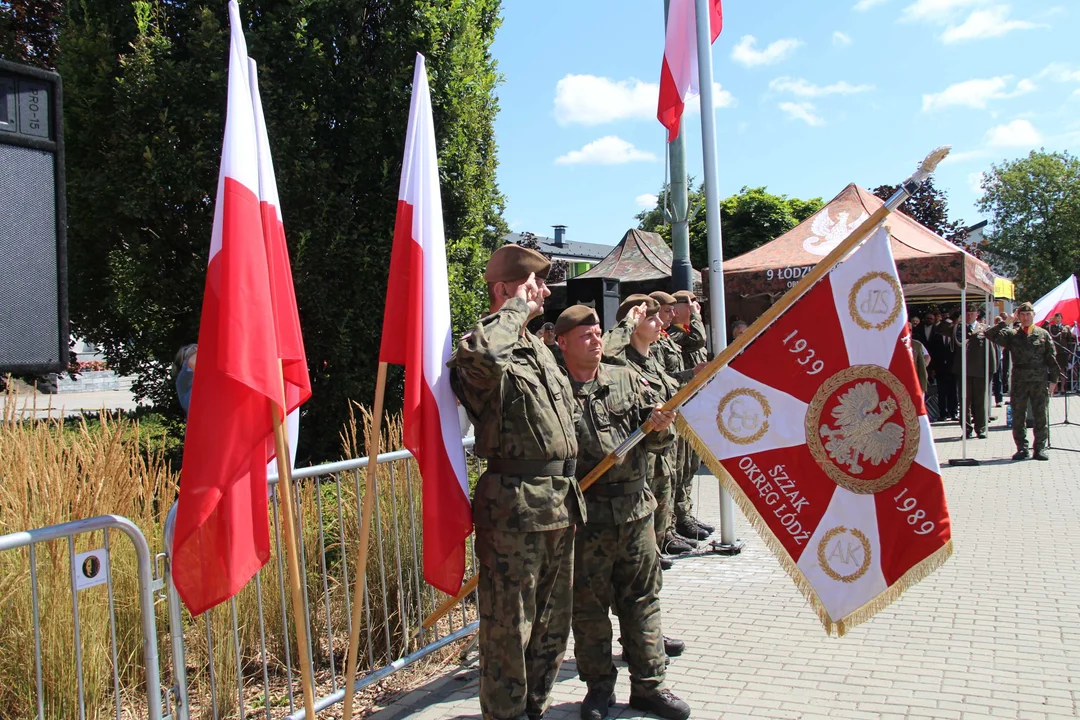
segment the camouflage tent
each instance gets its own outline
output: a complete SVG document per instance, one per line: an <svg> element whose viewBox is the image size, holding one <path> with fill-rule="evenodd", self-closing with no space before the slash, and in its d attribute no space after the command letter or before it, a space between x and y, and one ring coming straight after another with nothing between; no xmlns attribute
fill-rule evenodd
<svg viewBox="0 0 1080 720"><path fill-rule="evenodd" d="M669 290L673 252L660 235L636 229L627 231L621 240L602 261L577 277L582 279L597 278L611 278L620 280L621 295L660 289ZM700 288L701 274L693 270L693 279L696 288Z"/></svg>
<svg viewBox="0 0 1080 720"><path fill-rule="evenodd" d="M883 205L881 200L856 184L849 184L817 213L766 245L724 263L725 294L729 318L754 319L793 285L846 237L857 226ZM910 299L956 297L962 287L980 296L994 293L994 276L988 265L958 246L946 240L898 210L885 220L905 296Z"/></svg>

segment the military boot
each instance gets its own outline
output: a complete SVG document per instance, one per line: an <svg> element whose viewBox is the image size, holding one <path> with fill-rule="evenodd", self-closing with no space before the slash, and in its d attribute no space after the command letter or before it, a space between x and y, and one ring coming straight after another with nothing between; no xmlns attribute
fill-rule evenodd
<svg viewBox="0 0 1080 720"><path fill-rule="evenodd" d="M712 525L702 521L694 516L690 516L690 520L695 524L709 532L710 534L714 532L716 528Z"/></svg>
<svg viewBox="0 0 1080 720"><path fill-rule="evenodd" d="M675 527L677 533L683 537L695 540L703 540L709 537L710 532L696 523L688 516L677 521Z"/></svg>
<svg viewBox="0 0 1080 720"><path fill-rule="evenodd" d="M670 558L661 555L658 559L658 563L661 569L666 571L672 568L674 563Z"/></svg>
<svg viewBox="0 0 1080 720"><path fill-rule="evenodd" d="M1040 447L1035 449L1034 454L1034 459L1040 461L1047 461L1050 459L1047 451L1045 447Z"/></svg>
<svg viewBox="0 0 1080 720"><path fill-rule="evenodd" d="M690 706L667 689L664 689L648 695L635 695L631 692L629 704L631 708L643 711L668 720L686 720L690 715Z"/></svg>
<svg viewBox="0 0 1080 720"><path fill-rule="evenodd" d="M686 646L684 641L664 635L663 637L663 641L665 652L668 657L676 657L681 655L685 649Z"/></svg>
<svg viewBox="0 0 1080 720"><path fill-rule="evenodd" d="M664 554L671 555L682 555L692 552L692 547L677 535L673 533L669 533L665 538L661 550Z"/></svg>
<svg viewBox="0 0 1080 720"><path fill-rule="evenodd" d="M589 690L580 707L580 717L584 720L603 720L609 716L608 708L615 704L616 699L614 694L607 691L597 690Z"/></svg>
<svg viewBox="0 0 1080 720"><path fill-rule="evenodd" d="M1028 459L1029 455L1029 451L1025 448L1017 451L1011 458L1015 461L1024 460Z"/></svg>

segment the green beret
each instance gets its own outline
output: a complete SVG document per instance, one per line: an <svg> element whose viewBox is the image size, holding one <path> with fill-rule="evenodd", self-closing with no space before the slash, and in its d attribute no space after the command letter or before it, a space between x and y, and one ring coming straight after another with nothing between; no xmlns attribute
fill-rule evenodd
<svg viewBox="0 0 1080 720"><path fill-rule="evenodd" d="M656 291L648 295L650 297L658 302L662 306L668 306L677 304L677 299L672 295L663 291Z"/></svg>
<svg viewBox="0 0 1080 720"><path fill-rule="evenodd" d="M660 305L656 300L647 295L641 294L634 294L627 297L620 305L615 316L616 322L620 321L625 318L631 308L635 307L644 303L646 306L646 315L654 315L658 313Z"/></svg>
<svg viewBox="0 0 1080 720"><path fill-rule="evenodd" d="M1017 307L1017 312L1034 312L1034 306L1029 302L1024 302Z"/></svg>
<svg viewBox="0 0 1080 720"><path fill-rule="evenodd" d="M592 326L600 324L598 316L594 309L586 305L578 304L570 307L563 311L559 316L554 326L555 335L562 335L570 330L580 326Z"/></svg>
<svg viewBox="0 0 1080 720"><path fill-rule="evenodd" d="M514 244L507 244L495 251L491 256L487 264L484 278L487 283L506 282L512 282L527 279L531 272L539 278L546 279L551 265L550 260L537 251Z"/></svg>
<svg viewBox="0 0 1080 720"><path fill-rule="evenodd" d="M687 304L696 300L696 296L690 290L681 290L674 293L673 296L678 304Z"/></svg>

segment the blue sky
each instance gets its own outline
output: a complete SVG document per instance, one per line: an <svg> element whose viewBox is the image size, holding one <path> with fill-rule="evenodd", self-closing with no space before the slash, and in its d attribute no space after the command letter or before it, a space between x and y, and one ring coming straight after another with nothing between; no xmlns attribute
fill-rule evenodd
<svg viewBox="0 0 1080 720"><path fill-rule="evenodd" d="M939 168L935 183L949 194L951 216L972 224L982 219L975 210L978 176L994 162L1021 157L1034 148L1074 150L1080 143L1080 2L1072 0L724 0L725 27L713 48L715 81L721 85L716 108L722 198L746 186L767 186L770 191L798 197L832 197L851 181L869 188L902 180L932 147L951 143L954 155ZM513 229L551 236L551 225L568 224L568 240L615 244L664 179L664 130L654 117L663 47L663 0L504 0L504 22L492 50L506 81L499 89L501 110L496 123L500 165L498 180L508 199L506 218ZM698 114L684 115L688 171L700 180L702 155Z"/></svg>

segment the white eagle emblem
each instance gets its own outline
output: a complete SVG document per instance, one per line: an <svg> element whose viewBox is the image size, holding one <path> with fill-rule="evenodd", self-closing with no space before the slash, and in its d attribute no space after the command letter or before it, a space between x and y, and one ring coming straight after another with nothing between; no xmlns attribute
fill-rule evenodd
<svg viewBox="0 0 1080 720"><path fill-rule="evenodd" d="M812 235L806 238L803 242L804 250L814 255L825 256L834 249L857 227L869 217L865 211L854 222L849 222L849 213L845 211L840 212L835 222L829 215L829 209L825 208L823 212L819 213L813 220L811 228Z"/></svg>
<svg viewBox="0 0 1080 720"><path fill-rule="evenodd" d="M903 444L904 429L902 425L886 421L899 409L896 400L890 397L880 402L876 383L868 381L859 383L843 394L838 405L831 412L838 425L837 429L823 423L819 431L830 457L839 465L847 465L852 473L861 473L864 468L859 464L860 458L876 466L888 460L900 450Z"/></svg>

